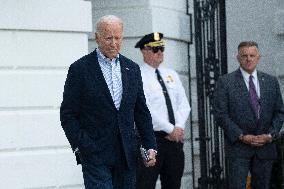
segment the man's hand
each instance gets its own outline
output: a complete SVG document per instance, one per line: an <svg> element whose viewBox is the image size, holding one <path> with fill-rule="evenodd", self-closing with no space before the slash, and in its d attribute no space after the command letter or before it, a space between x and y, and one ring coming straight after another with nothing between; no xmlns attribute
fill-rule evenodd
<svg viewBox="0 0 284 189"><path fill-rule="evenodd" d="M253 135L243 135L241 138L241 140L243 143L251 145L251 144L253 141L255 136Z"/></svg>
<svg viewBox="0 0 284 189"><path fill-rule="evenodd" d="M258 147L260 147L272 141L272 138L270 134L264 134L260 135L244 135L240 137L242 138L240 138L243 143L253 146Z"/></svg>
<svg viewBox="0 0 284 189"><path fill-rule="evenodd" d="M259 135L255 136L254 141L253 139L252 145L257 146L263 146L263 145L272 141L272 139L271 135L267 134L261 134L263 135Z"/></svg>
<svg viewBox="0 0 284 189"><path fill-rule="evenodd" d="M144 165L147 167L155 166L156 160L156 152L154 150L150 149L148 151L149 160L148 161L144 161Z"/></svg>
<svg viewBox="0 0 284 189"><path fill-rule="evenodd" d="M170 134L166 136L166 140L167 139L171 141L178 142L183 142L184 136L184 130L182 128L178 127L174 127L174 129Z"/></svg>

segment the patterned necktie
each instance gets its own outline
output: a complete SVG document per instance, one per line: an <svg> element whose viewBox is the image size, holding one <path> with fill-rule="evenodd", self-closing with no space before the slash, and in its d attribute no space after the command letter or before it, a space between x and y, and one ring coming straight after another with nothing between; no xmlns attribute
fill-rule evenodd
<svg viewBox="0 0 284 189"><path fill-rule="evenodd" d="M250 75L249 80L249 89L250 101L254 111L257 118L259 119L259 114L260 106L258 98L256 91L256 89L253 81L253 77L254 76Z"/></svg>
<svg viewBox="0 0 284 189"><path fill-rule="evenodd" d="M157 78L162 88L166 103L168 113L169 121L171 124L175 125L175 119L173 110L171 101L166 87L160 74L158 69L156 69L156 72L155 70L157 77Z"/></svg>
<svg viewBox="0 0 284 189"><path fill-rule="evenodd" d="M115 62L111 62L111 71L112 89L112 96L114 104L117 110L118 109L119 109L121 101L122 95L122 82L120 76L119 78L120 67L119 63L117 61Z"/></svg>

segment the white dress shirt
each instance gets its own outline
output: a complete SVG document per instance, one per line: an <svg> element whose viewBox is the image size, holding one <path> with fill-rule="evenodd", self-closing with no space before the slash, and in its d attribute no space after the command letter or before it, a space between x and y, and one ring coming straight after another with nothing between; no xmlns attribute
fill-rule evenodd
<svg viewBox="0 0 284 189"><path fill-rule="evenodd" d="M171 134L175 126L185 129L185 124L188 118L191 109L185 93L185 91L179 78L177 73L173 70L161 66L158 68L161 76L166 86L168 93L170 97L174 113L176 125L171 124L169 121L167 108L164 95L162 91L162 88L160 84L157 79L157 76L155 72L155 68L152 67L145 63L140 66L143 83L143 86L146 99L147 105L151 113L154 131L164 131Z"/></svg>

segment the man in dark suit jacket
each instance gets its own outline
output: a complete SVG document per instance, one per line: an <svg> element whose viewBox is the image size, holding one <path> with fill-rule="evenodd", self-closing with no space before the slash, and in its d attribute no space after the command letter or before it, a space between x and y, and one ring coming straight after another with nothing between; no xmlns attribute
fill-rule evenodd
<svg viewBox="0 0 284 189"><path fill-rule="evenodd" d="M246 179L249 171L251 175L251 179L252 189L269 189L269 184L273 161L277 157L276 148L273 139L277 136L282 126L284 118L284 111L283 102L278 81L275 77L256 70L260 57L257 43L250 41L240 42L238 49L238 53L237 58L240 64L240 68L232 73L223 76L218 80L215 92L214 111L217 124L224 130L225 136L225 146L227 161L228 189L245 189Z"/></svg>
<svg viewBox="0 0 284 189"><path fill-rule="evenodd" d="M98 47L96 50L78 60L70 66L66 80L60 112L61 123L67 137L76 156L78 161L82 166L85 188L90 189L96 188L101 189L135 189L135 170L137 163L137 148L134 124L140 133L143 145L148 151L150 161L145 162L145 166L155 166L156 144L152 126L150 113L146 105L139 66L119 53L122 41L123 23L118 17L111 15L103 17L98 21L96 31L96 40Z"/></svg>

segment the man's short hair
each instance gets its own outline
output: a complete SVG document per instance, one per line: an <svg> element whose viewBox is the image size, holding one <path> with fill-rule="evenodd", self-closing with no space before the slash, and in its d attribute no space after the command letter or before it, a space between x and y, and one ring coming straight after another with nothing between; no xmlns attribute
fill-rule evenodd
<svg viewBox="0 0 284 189"><path fill-rule="evenodd" d="M238 46L238 50L240 50L240 48L245 47L251 47L255 46L258 50L258 44L254 41L245 41L241 42Z"/></svg>

